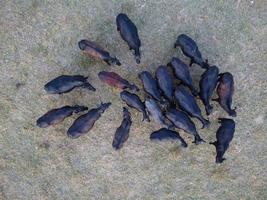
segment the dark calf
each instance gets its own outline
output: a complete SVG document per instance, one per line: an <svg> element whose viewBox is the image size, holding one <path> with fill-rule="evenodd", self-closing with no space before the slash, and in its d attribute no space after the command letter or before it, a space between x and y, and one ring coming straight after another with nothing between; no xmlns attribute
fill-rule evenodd
<svg viewBox="0 0 267 200"><path fill-rule="evenodd" d="M143 121L145 121L149 122L150 121L146 111L145 106L137 95L129 92L127 91L122 91L120 94L121 99L129 106L133 108L134 108L140 112L144 113L143 114Z"/></svg>
<svg viewBox="0 0 267 200"><path fill-rule="evenodd" d="M160 66L157 68L156 75L156 76L159 87L162 91L165 97L172 103L174 102L174 98L173 96L174 90L174 86L173 79L166 66Z"/></svg>
<svg viewBox="0 0 267 200"><path fill-rule="evenodd" d="M109 65L113 65L115 64L119 66L121 65L120 61L115 57L111 57L109 52L105 50L104 49L104 48L92 41L86 40L85 39L80 41L79 41L78 45L80 49L81 50L86 54L90 56L90 57L94 57L95 59L102 60L108 64Z"/></svg>
<svg viewBox="0 0 267 200"><path fill-rule="evenodd" d="M118 149L122 148L123 145L127 140L129 136L129 133L132 122L131 118L131 114L130 113L126 107L123 107L123 120L121 124L117 129L114 136L112 145L114 149L118 150Z"/></svg>
<svg viewBox="0 0 267 200"><path fill-rule="evenodd" d="M138 75L143 84L144 90L155 99L160 102L162 102L161 98L161 94L157 84L157 82L153 77L148 71L144 71L142 72Z"/></svg>
<svg viewBox="0 0 267 200"><path fill-rule="evenodd" d="M79 75L72 75L74 76L68 75L62 75L58 77L47 83L44 87L47 93L54 94L58 94L67 93L73 90L74 88L79 87L85 88L89 90L94 91L96 90L87 80L88 77L86 77Z"/></svg>
<svg viewBox="0 0 267 200"><path fill-rule="evenodd" d="M180 136L178 132L171 130L165 129L167 128L162 128L162 129L152 132L150 136L150 140L180 140L182 147L186 147L188 146L184 139Z"/></svg>
<svg viewBox="0 0 267 200"><path fill-rule="evenodd" d="M197 131L195 125L187 115L187 114L181 111L174 109L170 109L167 113L166 111L166 116L177 128L181 129L190 134L194 136L195 138L194 142L192 143L198 144L202 142L205 142L200 136Z"/></svg>
<svg viewBox="0 0 267 200"><path fill-rule="evenodd" d="M215 66L211 66L213 67L210 67L202 74L201 79L199 83L200 90L199 95L205 107L206 113L208 115L211 113L213 108L211 104L210 106L210 99L212 96L214 90L215 90L217 84L218 78L219 69Z"/></svg>
<svg viewBox="0 0 267 200"><path fill-rule="evenodd" d="M77 138L84 134L85 134L91 130L94 124L101 116L104 111L112 104L110 103L100 103L102 104L98 107L90 110L85 114L76 119L70 128L68 129L67 134L69 137L73 138Z"/></svg>
<svg viewBox="0 0 267 200"><path fill-rule="evenodd" d="M196 102L194 97L182 86L178 86L175 91L175 97L178 103L182 110L186 111L189 115L196 118L200 120L203 126L202 127L202 128L207 127L209 126L210 122L203 117L201 113L201 111Z"/></svg>
<svg viewBox="0 0 267 200"><path fill-rule="evenodd" d="M215 145L216 149L216 154L217 152L216 159L216 163L221 163L226 159L222 157L228 148L229 146L229 145L233 138L235 130L235 122L231 119L223 118L219 118L219 123L221 123L221 125L217 131L216 134L217 141L209 143Z"/></svg>
<svg viewBox="0 0 267 200"><path fill-rule="evenodd" d="M138 31L136 26L135 25L129 18L126 14L120 13L116 18L117 30L119 31L122 38L128 45L130 49L130 50L134 50L135 59L138 64L140 63L141 56L140 55L140 50L141 42L138 35Z"/></svg>
<svg viewBox="0 0 267 200"><path fill-rule="evenodd" d="M189 71L188 67L184 62L179 59L175 57L173 57L171 61L168 65L171 66L174 70L176 76L180 81L181 79L182 84L188 86L192 92L193 95L196 96L198 95L198 93L196 89L194 88L192 78Z"/></svg>
<svg viewBox="0 0 267 200"><path fill-rule="evenodd" d="M164 116L160 108L157 103L154 99L148 99L145 101L145 105L147 109L149 114L159 123L163 126L167 128L173 129L172 128L174 127L172 123Z"/></svg>
<svg viewBox="0 0 267 200"><path fill-rule="evenodd" d="M53 109L49 111L41 117L38 119L36 123L38 127L43 128L49 127L49 126L58 124L58 123L62 122L65 118L70 116L74 113L78 113L87 110L88 108L84 106L74 105L76 106L66 106L59 108Z"/></svg>
<svg viewBox="0 0 267 200"><path fill-rule="evenodd" d="M234 93L234 80L232 74L228 72L225 73L219 74L219 84L217 88L217 93L219 97L218 99L212 99L215 101L219 102L220 105L230 116L235 117L236 117L236 113L235 109L237 108L231 109L232 103L232 97Z"/></svg>
<svg viewBox="0 0 267 200"><path fill-rule="evenodd" d="M135 91L139 91L138 87L134 84L130 84L127 80L122 78L121 76L114 72L113 72L102 71L98 73L98 78L99 76L100 80L113 87L118 88L123 90L128 88L129 89Z"/></svg>
<svg viewBox="0 0 267 200"><path fill-rule="evenodd" d="M208 63L203 61L202 56L195 41L188 36L184 34L180 34L182 35L179 35L174 46L175 48L178 46L180 46L182 51L184 54L185 55L191 59L190 66L194 63L198 64L199 65L203 68L207 69L209 67Z"/></svg>

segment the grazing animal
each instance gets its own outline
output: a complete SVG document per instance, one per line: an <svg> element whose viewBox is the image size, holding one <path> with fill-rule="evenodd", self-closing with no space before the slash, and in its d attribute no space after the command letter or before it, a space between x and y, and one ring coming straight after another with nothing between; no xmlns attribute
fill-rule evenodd
<svg viewBox="0 0 267 200"><path fill-rule="evenodd" d="M98 73L98 78L99 76L100 80L109 85L116 88L123 89L121 90L127 89L127 88L136 92L140 90L139 89L135 84L131 84L125 79L121 77L121 76L114 72L112 72L102 71Z"/></svg>
<svg viewBox="0 0 267 200"><path fill-rule="evenodd" d="M88 77L86 77L79 75L62 75L54 79L47 83L44 87L45 91L50 94L58 94L67 93L71 91L75 88L80 87L87 89L91 91L95 91L96 89L87 81Z"/></svg>
<svg viewBox="0 0 267 200"><path fill-rule="evenodd" d="M85 114L77 118L73 123L69 129L68 128L67 135L71 138L77 138L85 134L91 130L95 123L101 116L105 111L111 104L112 103L100 103L102 104L98 107L90 110Z"/></svg>
<svg viewBox="0 0 267 200"><path fill-rule="evenodd" d="M166 66L162 66L162 65L158 67L156 72L156 76L159 87L162 91L165 97L172 103L174 103L174 99L173 95L174 91L174 86L173 79Z"/></svg>
<svg viewBox="0 0 267 200"><path fill-rule="evenodd" d="M197 89L194 88L192 78L189 71L188 67L184 62L179 59L175 57L173 57L171 61L168 65L171 66L174 70L176 76L180 81L181 79L182 84L187 86L188 87L189 87L192 92L193 95L196 96L198 95Z"/></svg>
<svg viewBox="0 0 267 200"><path fill-rule="evenodd" d="M126 142L129 137L129 133L132 122L131 118L131 114L130 113L126 107L123 107L123 120L121 124L117 129L114 136L112 145L114 149L118 150L118 149L122 148L123 144Z"/></svg>
<svg viewBox="0 0 267 200"><path fill-rule="evenodd" d="M195 99L183 86L178 86L175 91L175 97L178 103L182 110L186 111L189 115L196 118L201 121L202 125L203 125L202 128L209 127L210 124L211 123L202 116L200 108L199 108Z"/></svg>
<svg viewBox="0 0 267 200"><path fill-rule="evenodd" d="M150 138L150 140L180 140L182 147L186 147L185 148L188 146L184 139L180 136L178 132L171 130L169 130L165 128L162 128L158 130L151 133Z"/></svg>
<svg viewBox="0 0 267 200"><path fill-rule="evenodd" d="M135 25L129 18L126 14L122 13L121 13L116 17L117 31L119 31L122 38L128 45L130 50L134 50L135 59L137 64L141 63L140 62L141 57L140 52L141 41L140 41L137 28Z"/></svg>
<svg viewBox="0 0 267 200"><path fill-rule="evenodd" d="M221 125L217 131L216 134L217 141L209 143L212 144L216 147L216 154L217 152L216 159L216 163L221 163L226 159L222 157L224 156L224 155L229 146L229 145L233 138L235 130L235 124L234 120L225 118L219 118L219 123L221 123Z"/></svg>
<svg viewBox="0 0 267 200"><path fill-rule="evenodd" d="M143 84L144 90L151 96L155 99L160 102L162 102L161 98L161 94L157 84L157 82L153 77L148 71L144 71L142 72L138 75Z"/></svg>
<svg viewBox="0 0 267 200"><path fill-rule="evenodd" d="M76 105L74 106L64 106L59 108L53 109L49 111L39 118L36 123L38 127L43 128L50 127L48 126L55 125L61 122L66 118L70 116L74 113L78 113L83 111L88 110L88 107Z"/></svg>
<svg viewBox="0 0 267 200"><path fill-rule="evenodd" d="M145 101L145 105L147 109L149 114L159 123L163 126L167 128L172 129L174 128L173 124L164 116L161 110L161 108L160 108L155 100L151 98L152 99L148 99Z"/></svg>
<svg viewBox="0 0 267 200"><path fill-rule="evenodd" d="M205 107L206 113L208 116L211 113L213 108L211 104L210 106L210 100L215 89L217 84L218 78L219 69L215 66L210 66L202 75L199 84L200 89L199 96L203 103Z"/></svg>
<svg viewBox="0 0 267 200"><path fill-rule="evenodd" d="M120 66L121 64L119 60L115 57L111 57L109 52L104 49L104 48L92 41L86 40L85 39L80 41L79 41L78 45L80 49L81 50L87 55L91 56L89 57L94 57L95 59L102 60L108 64L109 65L115 65L113 64Z"/></svg>
<svg viewBox="0 0 267 200"><path fill-rule="evenodd" d="M202 56L195 41L188 36L184 34L180 34L182 35L179 35L174 46L175 49L178 46L180 46L183 53L185 55L191 59L190 63L190 67L193 63L195 63L199 65L203 68L207 69L209 66L206 59L205 63L202 58Z"/></svg>
<svg viewBox="0 0 267 200"><path fill-rule="evenodd" d="M137 95L129 92L127 91L122 91L120 94L121 99L129 106L133 108L134 108L140 112L144 113L143 114L143 121L151 122L150 121L150 120L147 114L144 103L143 103Z"/></svg>
<svg viewBox="0 0 267 200"><path fill-rule="evenodd" d="M200 136L197 131L195 125L187 115L188 114L173 108L166 112L166 116L177 128L181 129L190 134L194 136L195 138L194 142L192 143L199 144L205 142Z"/></svg>
<svg viewBox="0 0 267 200"><path fill-rule="evenodd" d="M220 74L219 75L219 83L217 89L217 93L219 97L219 98L212 100L219 102L220 105L230 116L235 117L236 117L236 113L235 109L237 108L232 109L231 107L232 105L232 97L234 93L234 80L232 74L228 72Z"/></svg>

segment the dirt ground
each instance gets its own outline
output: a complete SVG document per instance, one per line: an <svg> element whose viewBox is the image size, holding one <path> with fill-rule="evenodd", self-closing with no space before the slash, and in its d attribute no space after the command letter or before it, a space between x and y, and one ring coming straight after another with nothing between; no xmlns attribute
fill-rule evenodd
<svg viewBox="0 0 267 200"><path fill-rule="evenodd" d="M0 176L0 199L169 199L267 199L267 136L267 108L267 66L267 2L263 0L212 1L176 0L147 1L111 0L61 0L57 1L47 0L0 0L0 7ZM96 74L102 70L114 71L141 87L137 74L144 70L154 71L161 64L166 64L174 55L189 63L189 59L182 55L181 51L172 48L176 38L180 33L186 33L196 40L204 58L208 58L209 62L219 67L221 72L230 71L234 76L236 85L233 105L237 107L236 128L235 136L226 155L227 160L221 165L215 164L215 148L208 143L215 140L215 133L219 125L216 120L227 115L218 105L214 103L214 112L209 118L212 123L209 129L200 129L200 123L194 119L201 135L207 142L197 146L191 143L193 138L181 131L180 132L190 146L183 150L176 142L151 142L148 137L152 131L161 128L157 123L141 123L142 115L135 110L131 110L133 121L129 139L120 151L114 151L111 145L114 132L121 122L123 102L119 99L119 92L101 83ZM107 110L89 133L77 139L71 139L66 136L67 129L78 115L74 115L59 125L45 129L36 128L36 119L50 109L65 105L80 104L92 108L101 102L112 102L112 106ZM89 81L98 89L95 93L79 89L63 95L48 95L43 88L44 84L61 74L78 74L89 76ZM115 17L120 12L127 13L137 26L142 43L141 53L142 57L140 66L136 64L132 54L116 30ZM99 43L120 59L123 64L119 67L111 67L87 57L80 52L77 45L78 41L85 38L89 38ZM194 64L190 69L197 87L203 70Z"/></svg>

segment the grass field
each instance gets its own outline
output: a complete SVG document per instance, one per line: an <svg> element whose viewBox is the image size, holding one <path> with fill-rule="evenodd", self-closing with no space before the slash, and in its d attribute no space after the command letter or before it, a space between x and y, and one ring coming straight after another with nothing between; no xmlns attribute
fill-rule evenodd
<svg viewBox="0 0 267 200"><path fill-rule="evenodd" d="M101 0L61 0L57 1L47 0L0 0L0 166L0 199L143 199L216 199L220 200L231 199L245 200L256 199L267 199L267 125L267 66L267 2L263 0L247 1L213 0L161 0L157 1ZM237 107L236 128L235 136L226 155L227 160L221 165L215 164L215 148L208 143L215 140L215 133L219 125L216 121L218 117L227 117L226 113L215 103L213 113L209 118L212 123L210 128L201 130L200 122L194 120L201 135L207 143L197 146L191 144L192 138L181 130L181 134L189 144L188 149L182 149L175 142L155 143L149 142L149 136L152 131L161 128L157 123L141 123L142 114L132 109L133 123L128 141L120 151L114 151L111 145L114 132L121 122L123 102L119 99L119 91L102 84L96 74L102 70L113 70L141 87L137 74L145 69L153 72L161 64L166 64L174 55L189 63L189 59L172 46L180 33L186 33L196 40L203 55L210 63L219 67L221 72L231 71L235 79L235 93L233 105ZM36 119L50 109L68 104L81 104L92 108L101 102L111 101L112 105L95 125L92 131L78 139L71 139L66 136L67 129L78 115L74 115L59 125L45 129L36 128ZM70 93L59 96L46 94L43 87L48 81L61 74L78 74L89 76L89 81L98 89L95 93L80 89L75 90ZM137 26L142 44L141 52L142 57L140 66L136 64L132 54L116 30L115 17L120 12L127 13ZM85 37L98 42L121 60L123 66L111 67L83 55L78 48L77 42ZM194 64L190 69L197 87L203 70Z"/></svg>

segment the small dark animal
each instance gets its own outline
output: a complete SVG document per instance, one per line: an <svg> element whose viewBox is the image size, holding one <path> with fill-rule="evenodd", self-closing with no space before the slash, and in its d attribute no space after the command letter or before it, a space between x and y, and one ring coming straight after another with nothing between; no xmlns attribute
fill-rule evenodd
<svg viewBox="0 0 267 200"><path fill-rule="evenodd" d="M215 145L216 149L216 154L217 152L216 159L216 163L221 163L226 159L222 157L228 148L229 146L229 145L233 138L235 130L235 122L231 119L223 118L219 118L219 123L221 123L221 125L217 131L216 134L217 141L209 143Z"/></svg>
<svg viewBox="0 0 267 200"><path fill-rule="evenodd" d="M50 127L48 126L55 125L61 122L66 118L70 116L74 113L78 113L83 111L88 110L88 108L84 106L74 105L76 106L64 106L59 108L53 109L49 111L39 118L36 123L38 127L43 128Z"/></svg>
<svg viewBox="0 0 267 200"><path fill-rule="evenodd" d="M219 102L220 106L231 116L234 117L236 117L236 113L235 109L237 108L231 109L232 102L232 98L234 91L234 80L232 74L228 72L225 73L219 74L219 84L217 88L217 93L219 97L218 99L212 99L215 101Z"/></svg>
<svg viewBox="0 0 267 200"><path fill-rule="evenodd" d="M202 56L195 41L188 36L184 34L180 34L182 35L179 35L174 46L175 49L178 46L180 46L183 53L185 55L191 59L190 66L194 63L198 64L199 65L203 68L207 69L209 66L206 59L205 63L202 58Z"/></svg>
<svg viewBox="0 0 267 200"><path fill-rule="evenodd" d="M139 64L141 59L140 50L141 42L138 35L138 31L136 26L135 25L129 18L126 14L121 13L116 17L117 31L119 31L122 38L128 45L130 49L130 50L134 50L135 59L137 64Z"/></svg>
<svg viewBox="0 0 267 200"><path fill-rule="evenodd" d="M172 129L174 128L173 124L164 116L161 110L161 108L160 108L155 100L151 98L152 99L148 99L145 101L145 105L147 109L149 114L159 123L163 126L167 128Z"/></svg>
<svg viewBox="0 0 267 200"><path fill-rule="evenodd" d="M169 130L165 128L160 128L162 129L152 132L150 136L150 140L180 140L182 145L182 147L186 147L188 146L184 139L180 136L178 132L171 130Z"/></svg>
<svg viewBox="0 0 267 200"><path fill-rule="evenodd" d="M79 75L62 75L52 80L45 85L44 88L48 94L58 94L67 93L73 90L74 88L79 87L85 88L89 90L94 91L96 90L87 80L88 77L86 77Z"/></svg>
<svg viewBox="0 0 267 200"><path fill-rule="evenodd" d="M176 76L180 81L181 79L182 84L188 86L192 92L193 95L196 96L198 95L197 89L194 88L192 78L189 71L188 67L184 62L179 59L175 57L173 57L171 61L168 65L171 66L174 70Z"/></svg>
<svg viewBox="0 0 267 200"><path fill-rule="evenodd" d="M92 41L86 40L85 39L80 41L79 41L78 45L80 49L81 50L86 54L90 56L90 57L94 57L95 59L102 60L108 64L109 65L113 65L115 64L119 66L121 65L120 61L115 57L111 57L109 52L104 49L104 48Z"/></svg>
<svg viewBox="0 0 267 200"><path fill-rule="evenodd" d="M144 90L155 99L160 102L162 102L161 98L161 94L157 84L157 82L153 77L148 71L144 71L142 72L138 75L143 84Z"/></svg>
<svg viewBox="0 0 267 200"><path fill-rule="evenodd" d="M166 117L178 128L179 128L192 135L196 138L195 139L193 143L198 144L205 142L200 136L197 131L195 125L187 115L187 114L181 111L175 109L171 109L167 112L166 113Z"/></svg>
<svg viewBox="0 0 267 200"><path fill-rule="evenodd" d="M211 104L210 106L210 99L212 96L213 92L215 89L217 84L218 78L219 69L215 66L211 66L202 74L201 79L199 83L200 90L199 95L205 107L206 113L208 116L211 113L213 108Z"/></svg>
<svg viewBox="0 0 267 200"><path fill-rule="evenodd" d="M122 148L123 145L127 140L129 136L129 133L132 122L131 118L131 114L130 113L126 107L123 107L123 120L121 124L117 129L114 136L112 145L114 149L118 150L118 149Z"/></svg>
<svg viewBox="0 0 267 200"><path fill-rule="evenodd" d="M196 118L200 120L203 126L201 127L203 128L208 127L210 124L211 123L202 116L200 108L199 108L195 99L183 86L178 86L175 91L175 97L178 103L182 110L186 111L189 115Z"/></svg>
<svg viewBox="0 0 267 200"><path fill-rule="evenodd" d="M146 111L145 106L137 95L129 92L127 91L122 91L120 94L121 99L129 106L138 110L138 111L143 113L143 121L147 121L148 122L150 121Z"/></svg>
<svg viewBox="0 0 267 200"><path fill-rule="evenodd" d="M99 76L100 80L113 87L118 88L123 90L129 88L131 90L135 91L135 92L139 91L139 88L134 84L130 84L127 80L122 78L121 76L114 72L112 72L102 71L98 73L98 78Z"/></svg>
<svg viewBox="0 0 267 200"><path fill-rule="evenodd" d="M104 113L107 108L112 104L110 103L101 103L101 105L99 107L91 109L85 114L76 119L70 128L68 129L67 134L69 137L73 138L77 138L91 130L91 129L96 121L101 117L102 113Z"/></svg>
<svg viewBox="0 0 267 200"><path fill-rule="evenodd" d="M174 102L174 98L173 96L174 90L174 86L173 79L166 66L162 66L162 65L158 67L156 72L156 76L159 87L162 91L165 97L172 103Z"/></svg>

